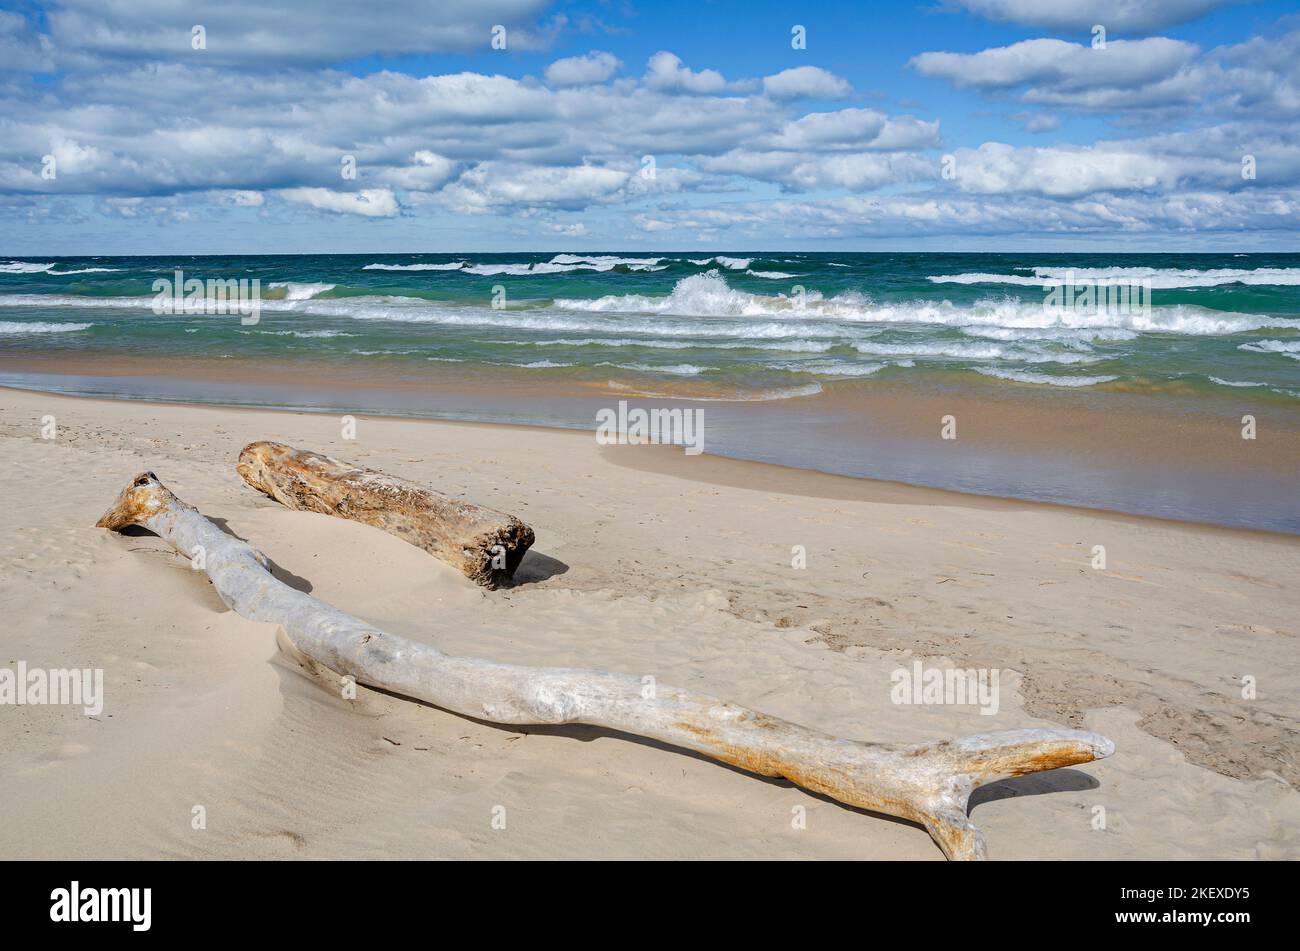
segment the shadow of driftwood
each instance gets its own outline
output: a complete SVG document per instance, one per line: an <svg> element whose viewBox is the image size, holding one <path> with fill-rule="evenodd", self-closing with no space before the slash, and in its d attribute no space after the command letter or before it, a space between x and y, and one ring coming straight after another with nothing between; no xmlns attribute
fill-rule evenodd
<svg viewBox="0 0 1300 951"><path fill-rule="evenodd" d="M531 548L524 556L510 581L500 586L504 588L539 582L565 573L570 569L566 563L541 553Z"/></svg>
<svg viewBox="0 0 1300 951"><path fill-rule="evenodd" d="M311 593L313 586L308 580L291 572L279 565L263 553L270 567L272 575L283 583L303 593ZM156 533L142 526L131 525L118 530L119 535L131 537L159 537ZM207 518L225 534L240 541L249 542L244 538L230 528L226 519L215 517ZM183 558L180 552L173 552Z"/></svg>
<svg viewBox="0 0 1300 951"><path fill-rule="evenodd" d="M364 685L367 690L484 726L499 732L530 736L534 735L560 737L587 743L603 739L613 739L668 753L682 756L742 775L751 780L784 789L794 789L811 798L863 816L913 828L925 833L923 826L905 819L846 804L823 794L811 791L780 777L763 776L724 762L702 753L650 738L617 730L583 724L539 725L502 724L455 712L428 702L369 685Z"/></svg>
<svg viewBox="0 0 1300 951"><path fill-rule="evenodd" d="M262 553L270 567L272 575L278 580L290 587L303 593L311 593L313 586L310 581L289 571ZM251 545L249 541L230 528L227 519L208 516L209 520L214 524L224 533L233 538Z"/></svg>
<svg viewBox="0 0 1300 951"><path fill-rule="evenodd" d="M1074 769L1063 768L996 782L976 789L970 797L968 811L972 813L981 804L1005 799L1067 791L1081 791L1099 788L1100 784L1094 777Z"/></svg>

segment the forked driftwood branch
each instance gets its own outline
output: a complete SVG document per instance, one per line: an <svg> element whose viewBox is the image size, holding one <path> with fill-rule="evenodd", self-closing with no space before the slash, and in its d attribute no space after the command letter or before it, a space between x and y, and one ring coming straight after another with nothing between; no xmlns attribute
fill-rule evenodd
<svg viewBox="0 0 1300 951"><path fill-rule="evenodd" d="M138 474L97 524L116 531L135 524L151 530L189 557L201 546L205 569L223 602L246 619L281 625L295 647L313 660L360 683L427 702L465 716L506 724L586 724L644 737L697 752L759 775L780 777L843 803L920 823L950 859L981 859L986 855L983 836L966 815L969 795L980 785L1033 772L1084 763L1111 755L1114 744L1096 733L1059 729L1014 730L915 746L872 744L833 736L724 701L662 685L648 692L638 677L593 670L517 666L451 655L378 629L275 579L263 554L225 532L162 485L152 472Z"/></svg>
<svg viewBox="0 0 1300 951"><path fill-rule="evenodd" d="M378 527L451 564L476 583L491 589L510 578L534 539L533 529L509 514L440 493L378 471L348 464L324 455L269 441L258 441L242 449L236 468L244 481L292 509L324 513Z"/></svg>

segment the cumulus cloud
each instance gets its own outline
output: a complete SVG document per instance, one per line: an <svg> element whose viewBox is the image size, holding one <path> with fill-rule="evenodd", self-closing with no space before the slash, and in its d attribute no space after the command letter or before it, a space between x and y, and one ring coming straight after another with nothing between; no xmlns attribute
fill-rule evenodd
<svg viewBox="0 0 1300 951"><path fill-rule="evenodd" d="M871 190L894 184L933 179L935 161L913 153L891 153L887 154L853 153L822 155L775 151L762 152L740 149L719 156L700 158L699 165L706 170L742 175L753 179L781 184L786 191L809 191L838 188L853 191Z"/></svg>
<svg viewBox="0 0 1300 951"><path fill-rule="evenodd" d="M290 201L308 205L314 208L331 212L369 217L391 217L398 214L399 206L393 193L387 189L364 189L354 192L344 192L323 188L306 187L280 190L277 195Z"/></svg>
<svg viewBox="0 0 1300 951"><path fill-rule="evenodd" d="M386 167L378 170L376 176L379 180L396 187L416 191L432 191L449 180L457 170L457 163L445 157L428 150L418 150L411 155L409 164L399 167Z"/></svg>
<svg viewBox="0 0 1300 951"><path fill-rule="evenodd" d="M1179 183L1180 167L1166 158L1139 151L1103 151L1091 148L1017 148L1001 143L986 143L977 149L959 149L954 153L957 183L963 191L985 194L1003 194L1017 192L1034 192L1051 197L1075 197L1101 191L1112 191L1169 189Z"/></svg>
<svg viewBox="0 0 1300 951"><path fill-rule="evenodd" d="M559 87L589 85L604 82L612 77L623 64L609 52L593 51L585 55L560 59L550 64L545 71L545 79L549 85Z"/></svg>
<svg viewBox="0 0 1300 951"><path fill-rule="evenodd" d="M1218 7L1225 6L1238 0L1068 0L952 0L958 5L977 15L988 19L1056 30L1090 30L1093 25L1102 24L1109 31L1126 31L1148 32L1191 21Z"/></svg>
<svg viewBox="0 0 1300 951"><path fill-rule="evenodd" d="M1112 40L1103 48L1042 37L975 53L925 52L910 59L909 66L926 76L943 79L960 88L970 88L994 95L1015 94L1025 103L1075 111L1109 113L1120 117L1157 112L1170 115L1212 112L1284 117L1300 114L1300 29L1274 37L1258 36L1240 44L1218 47L1203 53L1194 44L1157 36L1135 41Z"/></svg>
<svg viewBox="0 0 1300 951"><path fill-rule="evenodd" d="M762 140L763 144L780 149L867 149L888 150L938 147L938 120L926 122L911 116L891 117L877 110L853 108L824 113L814 113L784 124L779 132Z"/></svg>
<svg viewBox="0 0 1300 951"><path fill-rule="evenodd" d="M721 73L711 69L694 71L683 65L681 59L668 51L660 51L651 56L648 62L645 77L646 84L654 89L704 94L715 94L725 91L731 87Z"/></svg>
<svg viewBox="0 0 1300 951"><path fill-rule="evenodd" d="M815 201L782 199L760 202L738 202L712 207L663 210L636 218L637 227L659 234L727 233L736 241L761 240L775 232L789 238L825 239L1045 235L1104 235L1110 243L1129 235L1261 232L1290 233L1300 212L1300 198L1245 191L1232 194L1197 191L1173 195L1126 195L1062 202L1035 196L1017 196L993 202L969 195L940 196L932 194L848 197Z"/></svg>
<svg viewBox="0 0 1300 951"><path fill-rule="evenodd" d="M182 6L171 0L61 0L47 14L50 39L68 52L137 59L143 54L160 59L249 64L334 63L367 56L438 52L462 52L490 48L493 26L505 25L508 49L543 49L550 43L556 24L538 26L538 19L551 3L547 0L314 0L309 5L290 2L265 3L260 0L190 0ZM204 49L194 49L192 26L204 27Z"/></svg>
<svg viewBox="0 0 1300 951"><path fill-rule="evenodd" d="M1135 41L1114 40L1102 48L1045 38L1022 41L1007 47L987 49L977 53L925 52L908 61L922 75L944 79L959 87L994 91L1028 86L1024 101L1068 105L1086 108L1124 108L1194 102L1199 86L1189 68L1199 49L1195 45L1159 36Z"/></svg>
<svg viewBox="0 0 1300 951"><path fill-rule="evenodd" d="M587 166L548 168L530 167L508 162L484 162L463 174L459 179L442 190L439 197L447 206L460 213L479 214L512 209L522 206L537 208L580 209L611 198L627 185L631 173L616 169Z"/></svg>
<svg viewBox="0 0 1300 951"><path fill-rule="evenodd" d="M1300 145L1278 131L1248 125L1226 125L1192 132L1125 140L1103 140L1088 146L1022 147L990 142L975 149L956 149L954 184L964 192L990 195L1029 194L1068 199L1104 193L1146 192L1166 194L1194 190L1232 191L1265 187L1292 187L1300 182ZM1242 178L1242 158L1247 155L1254 157L1258 171L1255 180Z"/></svg>
<svg viewBox="0 0 1300 951"><path fill-rule="evenodd" d="M1254 37L1242 43L1218 48L1208 56L1208 65L1217 72L1218 84L1226 108L1238 113L1284 117L1300 116L1300 30L1294 30L1279 37Z"/></svg>
<svg viewBox="0 0 1300 951"><path fill-rule="evenodd" d="M819 67L803 66L785 70L762 79L763 93L774 99L785 100L805 98L840 99L852 94L852 87L847 81Z"/></svg>

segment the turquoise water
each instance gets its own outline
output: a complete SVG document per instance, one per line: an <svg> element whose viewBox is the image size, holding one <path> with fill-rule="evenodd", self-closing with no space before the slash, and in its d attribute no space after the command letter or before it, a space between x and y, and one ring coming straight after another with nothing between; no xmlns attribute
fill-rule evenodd
<svg viewBox="0 0 1300 951"><path fill-rule="evenodd" d="M1190 394L1230 393L1286 403L1300 399L1300 255L904 254L701 253L219 256L0 259L0 354L116 354L136 357L265 358L341 361L378 372L398 364L407 372L508 367L544 381L579 378L627 380L657 394L768 400L796 399L830 388L944 372L1012 387ZM180 269L187 278L259 280L260 319L250 326L236 314L155 314L155 283ZM1138 283L1150 306L1046 307L1052 286L1068 281Z"/></svg>

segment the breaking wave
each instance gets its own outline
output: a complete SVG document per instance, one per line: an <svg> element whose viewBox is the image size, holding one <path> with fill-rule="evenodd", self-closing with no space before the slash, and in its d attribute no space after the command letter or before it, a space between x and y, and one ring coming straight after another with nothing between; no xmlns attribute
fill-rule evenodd
<svg viewBox="0 0 1300 951"><path fill-rule="evenodd" d="M291 301L307 300L334 289L337 285L326 283L305 283L283 282L272 282L267 286L272 289L278 289L283 288L285 291L283 299Z"/></svg>
<svg viewBox="0 0 1300 951"><path fill-rule="evenodd" d="M0 335L60 333L83 331L92 327L93 323L70 323L28 322L0 321Z"/></svg>
<svg viewBox="0 0 1300 951"><path fill-rule="evenodd" d="M1118 376L1078 376L1068 377L1008 369L981 367L975 367L976 372L991 377L1022 383L1068 387L1085 387L1117 380Z"/></svg>
<svg viewBox="0 0 1300 951"><path fill-rule="evenodd" d="M1091 284L1134 284L1148 282L1153 289L1163 289L1218 286L1226 284L1300 286L1300 268L1216 269L1202 270L1137 267L1082 268L1038 267L1033 269L1033 276L983 273L970 273L930 276L927 280L936 283L975 284L997 284L1042 287L1066 283Z"/></svg>
<svg viewBox="0 0 1300 951"><path fill-rule="evenodd" d="M1285 342L1274 340L1265 340L1241 344L1238 348L1239 350L1264 353L1274 353L1283 355L1300 361L1300 341Z"/></svg>
<svg viewBox="0 0 1300 951"><path fill-rule="evenodd" d="M556 298L554 306L566 310L601 313L652 314L701 317L774 317L902 324L927 324L961 328L982 327L1027 330L1089 330L1196 335L1222 335L1266 328L1300 326L1300 322L1260 315L1215 311L1190 305L1182 305L1154 308L1150 313L1060 308L1046 309L1042 304L1009 298L980 300L972 305L957 306L947 301L919 301L879 304L853 290L827 298L814 291L800 297L781 294L771 297L732 289L715 270L679 280L670 294L661 298L643 295L610 295L593 299Z"/></svg>

